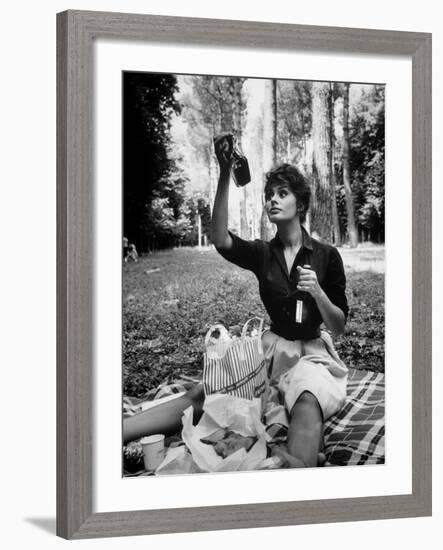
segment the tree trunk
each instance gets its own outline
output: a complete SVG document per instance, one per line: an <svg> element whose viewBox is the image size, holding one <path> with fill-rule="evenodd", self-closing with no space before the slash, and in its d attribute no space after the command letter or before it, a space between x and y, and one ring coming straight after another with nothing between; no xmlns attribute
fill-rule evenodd
<svg viewBox="0 0 443 550"><path fill-rule="evenodd" d="M209 187L209 193L210 211L212 212L213 208L216 191L217 187L218 175L218 169L216 164L215 155L212 154L212 148L208 155L208 165Z"/></svg>
<svg viewBox="0 0 443 550"><path fill-rule="evenodd" d="M202 232L201 217L199 213L198 216L198 221L197 219L198 227L198 248L200 251L201 247L201 238Z"/></svg>
<svg viewBox="0 0 443 550"><path fill-rule="evenodd" d="M244 94L245 106L245 118L243 128L242 146L247 157L252 178L251 183L246 186L248 198L247 203L247 207L250 239L260 238L260 228L262 208L263 155L263 105L265 85L265 79L258 79L256 80L246 80L243 90Z"/></svg>
<svg viewBox="0 0 443 550"><path fill-rule="evenodd" d="M349 148L349 83L344 83L344 90L343 115L343 181L344 185L347 214L347 221L350 244L351 248L355 248L358 243L358 236L355 223L353 199L352 195L350 175Z"/></svg>
<svg viewBox="0 0 443 550"><path fill-rule="evenodd" d="M313 186L311 216L311 231L316 234L320 240L324 241L331 242L332 238L332 220L330 174L330 133L329 100L330 88L329 83L319 82L314 82L312 86L312 129L314 153L313 158Z"/></svg>
<svg viewBox="0 0 443 550"><path fill-rule="evenodd" d="M334 231L334 242L335 246L340 246L341 242L340 228L337 207L335 177L335 161L334 157L335 149L334 120L334 107L335 103L333 89L334 84L330 82L329 107L329 132L330 140L329 163L330 184L333 227Z"/></svg>
<svg viewBox="0 0 443 550"><path fill-rule="evenodd" d="M265 175L276 163L277 131L277 120L276 79L266 81L265 85L264 106L263 129L263 168ZM264 183L262 197L263 203L261 217L260 235L262 240L268 241L272 239L275 233L275 228L270 222L264 206Z"/></svg>
<svg viewBox="0 0 443 550"><path fill-rule="evenodd" d="M232 109L233 111L234 130L237 138L238 145L242 148L242 90L244 79L234 78L232 79L233 87L232 95L233 101ZM247 186L244 186L240 194L240 236L245 239L249 239L248 211L247 206Z"/></svg>

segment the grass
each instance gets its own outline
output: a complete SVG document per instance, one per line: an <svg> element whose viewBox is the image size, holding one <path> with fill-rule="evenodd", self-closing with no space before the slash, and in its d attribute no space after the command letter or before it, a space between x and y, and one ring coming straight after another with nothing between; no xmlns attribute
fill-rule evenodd
<svg viewBox="0 0 443 550"><path fill-rule="evenodd" d="M384 250L384 246L374 245L371 243L364 243L359 245L355 250L345 246L340 248L340 253L344 263L345 269L347 273L351 270L356 271L373 271L377 273L385 273Z"/></svg>
<svg viewBox="0 0 443 550"><path fill-rule="evenodd" d="M123 287L123 372L124 394L139 397L147 391L163 382L169 383L180 375L197 376L201 373L204 336L211 325L220 322L233 331L238 331L247 319L254 316L263 316L269 321L258 293L258 285L254 275L227 262L213 250L200 251L196 249L185 248L159 252L140 258L139 263L124 264ZM347 272L347 291L350 313L345 334L335 340L337 351L349 367L384 372L384 251L382 246L353 249L340 249Z"/></svg>

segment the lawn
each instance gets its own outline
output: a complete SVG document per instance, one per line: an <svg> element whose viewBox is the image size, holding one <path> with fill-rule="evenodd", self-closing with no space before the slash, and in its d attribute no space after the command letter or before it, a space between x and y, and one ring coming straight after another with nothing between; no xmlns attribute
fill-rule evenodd
<svg viewBox="0 0 443 550"><path fill-rule="evenodd" d="M140 258L138 263L123 264L123 394L139 397L162 382L170 382L181 375L194 376L201 374L204 336L210 325L220 322L235 332L252 316L263 316L269 321L258 294L258 285L254 275L227 262L211 249L200 251L191 247L154 253ZM345 334L335 340L337 351L349 367L384 372L384 247L367 245L355 250L340 248L347 274L347 293L350 311Z"/></svg>

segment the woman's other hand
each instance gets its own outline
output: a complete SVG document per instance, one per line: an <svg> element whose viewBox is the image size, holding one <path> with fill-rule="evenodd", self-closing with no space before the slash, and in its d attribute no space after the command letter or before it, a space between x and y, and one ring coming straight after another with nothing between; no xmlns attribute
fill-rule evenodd
<svg viewBox="0 0 443 550"><path fill-rule="evenodd" d="M214 143L215 153L221 170L230 170L232 166L234 160L233 153L233 135L228 133L218 134L214 139Z"/></svg>
<svg viewBox="0 0 443 550"><path fill-rule="evenodd" d="M307 292L315 299L320 297L323 292L318 281L316 273L314 270L305 265L304 267L296 266L299 274L299 279L297 287L298 290Z"/></svg>
<svg viewBox="0 0 443 550"><path fill-rule="evenodd" d="M345 325L345 316L343 312L340 308L333 304L318 282L316 272L308 267L311 267L306 265L302 267L296 266L299 274L299 281L297 287L298 290L308 292L314 299L320 312L326 327L336 336L343 334Z"/></svg>

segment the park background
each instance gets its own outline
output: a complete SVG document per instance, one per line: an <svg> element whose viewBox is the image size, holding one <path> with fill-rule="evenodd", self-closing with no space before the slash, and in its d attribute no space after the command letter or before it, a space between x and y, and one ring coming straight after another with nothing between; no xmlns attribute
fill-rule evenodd
<svg viewBox="0 0 443 550"><path fill-rule="evenodd" d="M267 548L295 544L320 548L338 549L349 542L363 550L376 548L389 549L394 545L409 549L425 544L434 547L440 536L443 517L443 479L439 467L434 468L434 517L422 518L170 535L137 538L82 541L71 543L55 538L55 167L55 13L70 8L153 13L171 15L229 18L309 24L433 32L434 84L434 142L439 148L443 137L441 123L443 112L439 99L443 94L443 35L439 5L431 0L420 2L405 1L401 6L380 0L359 5L349 0L338 0L332 4L324 0L303 4L276 0L271 4L255 4L252 13L250 4L230 0L217 4L194 0L184 3L174 0L165 0L160 4L148 1L79 0L74 4L58 0L50 0L42 5L24 1L6 4L2 13L6 23L2 35L2 65L6 83L1 90L3 151L7 151L2 164L2 235L18 244L21 249L12 262L5 257L2 273L2 332L5 344L1 349L5 391L3 425L2 484L3 542L10 548L60 548L73 543L79 548L145 548L147 544L167 549L244 547ZM443 250L438 244L443 236L443 220L439 213L443 207L443 188L438 183L443 177L443 160L437 153L434 157L434 239L437 244L434 251L434 281L443 276ZM443 360L441 349L434 344L434 465L443 452L442 402L438 395L443 379L439 366ZM441 315L443 296L441 286L434 285L434 339L437 343L443 329ZM30 459L29 449L37 450Z"/></svg>

